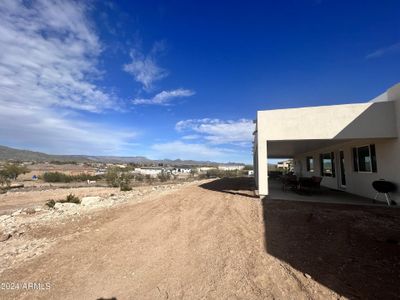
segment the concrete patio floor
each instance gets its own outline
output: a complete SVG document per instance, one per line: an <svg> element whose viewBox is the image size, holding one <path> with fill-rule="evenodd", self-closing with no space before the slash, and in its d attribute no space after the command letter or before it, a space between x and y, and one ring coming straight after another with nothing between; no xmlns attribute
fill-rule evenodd
<svg viewBox="0 0 400 300"><path fill-rule="evenodd" d="M280 200L303 201L308 202L331 203L363 205L380 206L388 206L381 195L381 199L374 204L372 199L344 192L345 191L334 190L323 187L321 187L321 190L310 194L301 194L295 191L288 189L284 191L282 189L282 184L280 180L269 180L269 194L268 198L273 199Z"/></svg>

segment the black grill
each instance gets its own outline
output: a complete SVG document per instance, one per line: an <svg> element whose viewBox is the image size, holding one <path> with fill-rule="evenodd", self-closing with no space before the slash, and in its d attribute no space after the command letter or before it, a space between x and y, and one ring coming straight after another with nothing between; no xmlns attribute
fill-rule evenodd
<svg viewBox="0 0 400 300"><path fill-rule="evenodd" d="M384 194L388 205L390 206L392 204L396 204L395 202L391 200L390 195L390 193L396 191L397 186L393 183L382 179L383 180L374 181L372 184L373 188L377 191L377 194L375 196L374 201L378 198L379 194Z"/></svg>
<svg viewBox="0 0 400 300"><path fill-rule="evenodd" d="M372 184L375 190L379 193L390 193L395 191L396 189L396 185L393 183L388 181L382 180L377 180L379 181L374 181Z"/></svg>

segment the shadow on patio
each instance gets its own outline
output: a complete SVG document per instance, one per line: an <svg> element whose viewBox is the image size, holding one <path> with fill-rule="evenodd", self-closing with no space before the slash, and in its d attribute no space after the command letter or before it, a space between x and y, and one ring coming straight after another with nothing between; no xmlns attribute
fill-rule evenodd
<svg viewBox="0 0 400 300"><path fill-rule="evenodd" d="M348 193L342 191L329 189L321 186L321 191L316 191L311 194L301 193L290 190L291 189L282 190L282 184L280 180L269 180L269 194L268 198L273 199L283 200L300 201L310 202L327 203L348 204L367 205L386 205L386 202L382 199L374 204L372 199Z"/></svg>

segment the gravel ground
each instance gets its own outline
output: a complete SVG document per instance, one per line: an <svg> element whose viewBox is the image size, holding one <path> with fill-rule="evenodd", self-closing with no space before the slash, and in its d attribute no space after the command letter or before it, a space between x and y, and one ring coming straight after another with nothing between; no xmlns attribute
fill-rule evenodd
<svg viewBox="0 0 400 300"><path fill-rule="evenodd" d="M109 197L98 199L100 204L115 201L111 205L93 204L93 209L82 207L73 212L69 210L21 214L11 217L19 220L11 237L0 243L1 251L0 262L6 266L0 275L3 282L42 283L41 290L24 289L16 290L0 289L0 299L97 299L101 298L132 299L283 299L394 298L399 295L399 210L304 203L263 200L254 197L249 179L226 179L190 183L163 188L152 188L146 191L114 196L114 201ZM19 255L3 256L5 252L25 245L31 250L21 250ZM47 221L39 221L39 215L51 215ZM32 219L37 220L32 223L23 220Z"/></svg>

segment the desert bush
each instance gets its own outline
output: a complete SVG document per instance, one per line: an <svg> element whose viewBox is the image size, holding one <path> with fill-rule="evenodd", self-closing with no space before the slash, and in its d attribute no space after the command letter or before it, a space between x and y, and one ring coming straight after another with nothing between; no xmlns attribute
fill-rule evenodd
<svg viewBox="0 0 400 300"><path fill-rule="evenodd" d="M208 170L206 173L206 178L217 178L232 177L236 177L243 176L242 172L238 170L225 170L211 169L213 170Z"/></svg>
<svg viewBox="0 0 400 300"><path fill-rule="evenodd" d="M171 175L170 173L162 172L163 173L159 173L157 176L157 177L161 182L165 182L171 179Z"/></svg>
<svg viewBox="0 0 400 300"><path fill-rule="evenodd" d="M135 174L134 176L134 180L137 181L141 182L145 180L145 176L142 174Z"/></svg>
<svg viewBox="0 0 400 300"><path fill-rule="evenodd" d="M9 163L5 165L4 165L2 169L0 171L0 177L4 178L8 180L16 180L19 175L29 172L28 168L25 166L21 166L15 163L11 164Z"/></svg>
<svg viewBox="0 0 400 300"><path fill-rule="evenodd" d="M131 190L131 180L133 176L130 173L121 171L117 168L111 168L109 169L108 169L106 174L105 176L107 184L112 187L119 187L121 191L127 191Z"/></svg>
<svg viewBox="0 0 400 300"><path fill-rule="evenodd" d="M63 203L71 203L80 204L81 200L80 201L79 197L75 196L74 194L70 193L66 198L58 202Z"/></svg>
<svg viewBox="0 0 400 300"><path fill-rule="evenodd" d="M208 178L206 173L201 173L198 175L198 179L204 179L209 178L209 176Z"/></svg>
<svg viewBox="0 0 400 300"><path fill-rule="evenodd" d="M11 182L9 178L4 174L3 175L0 171L0 186L4 187L4 185L7 189L10 186Z"/></svg>
<svg viewBox="0 0 400 300"><path fill-rule="evenodd" d="M132 190L131 186L130 185L131 182L131 178L130 174L126 173L122 173L119 177L119 186L121 191L128 191Z"/></svg>
<svg viewBox="0 0 400 300"><path fill-rule="evenodd" d="M107 184L112 187L118 187L119 185L119 173L117 168L108 168L106 173L105 176Z"/></svg>
<svg viewBox="0 0 400 300"><path fill-rule="evenodd" d="M57 172L46 172L42 175L42 179L46 182L54 183L57 182L62 182L66 183L71 182L71 177L63 173Z"/></svg>
<svg viewBox="0 0 400 300"><path fill-rule="evenodd" d="M53 208L54 207L56 203L55 200L51 199L49 200L44 204L50 208Z"/></svg>
<svg viewBox="0 0 400 300"><path fill-rule="evenodd" d="M94 175L84 174L84 173L76 175L69 175L59 172L46 172L40 177L46 182L54 183L59 182L65 183L74 182L81 182L89 180L97 180L101 179L101 176L97 175L93 176Z"/></svg>

